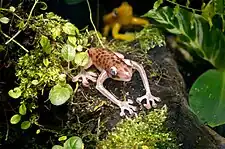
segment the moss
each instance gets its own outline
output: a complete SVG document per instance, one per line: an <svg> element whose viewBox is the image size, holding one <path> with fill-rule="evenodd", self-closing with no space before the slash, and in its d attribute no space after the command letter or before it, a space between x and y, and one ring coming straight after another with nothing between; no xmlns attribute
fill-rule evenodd
<svg viewBox="0 0 225 149"><path fill-rule="evenodd" d="M136 51L138 50L142 52L146 53L151 49L156 48L154 47L158 46L160 47L165 45L165 39L164 35L160 32L160 30L151 26L149 26L144 28L140 31L135 33L135 40L131 42L129 41L118 41L118 40L110 42L110 44L106 45L109 48L116 51L119 49L122 51L127 52L131 52L135 50Z"/></svg>
<svg viewBox="0 0 225 149"><path fill-rule="evenodd" d="M142 112L137 118L133 119L122 120L120 123L119 122L113 131L114 132L109 133L107 139L103 140L98 143L98 148L101 149L114 149L112 148L121 149L130 149L135 148L135 149L139 148L154 149L167 149L169 148L174 149L178 148L177 144L176 143L176 139L173 133L167 130L167 129L164 125L165 119L166 121L167 107L165 106L160 109L155 109L145 116Z"/></svg>

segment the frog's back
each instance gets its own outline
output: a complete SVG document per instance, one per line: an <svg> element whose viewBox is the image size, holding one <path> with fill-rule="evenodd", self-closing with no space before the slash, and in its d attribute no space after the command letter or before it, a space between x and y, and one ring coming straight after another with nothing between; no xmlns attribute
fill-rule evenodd
<svg viewBox="0 0 225 149"><path fill-rule="evenodd" d="M95 65L98 69L100 69L98 68L103 69L107 71L109 69L114 66L117 66L124 63L118 56L111 51L107 50L108 49L98 48L90 48L88 51L88 53L92 61L93 65Z"/></svg>

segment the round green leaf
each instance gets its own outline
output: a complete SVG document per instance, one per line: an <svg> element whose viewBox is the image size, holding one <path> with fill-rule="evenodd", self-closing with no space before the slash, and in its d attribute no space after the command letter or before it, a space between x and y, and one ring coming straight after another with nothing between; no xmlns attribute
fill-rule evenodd
<svg viewBox="0 0 225 149"><path fill-rule="evenodd" d="M58 141L63 141L67 139L67 136L60 136L62 137L58 138Z"/></svg>
<svg viewBox="0 0 225 149"><path fill-rule="evenodd" d="M1 19L0 17L0 22L6 24L10 21L9 20L7 17L2 17Z"/></svg>
<svg viewBox="0 0 225 149"><path fill-rule="evenodd" d="M61 52L64 59L68 62L74 60L76 52L75 48L72 46L68 44L65 44L62 49Z"/></svg>
<svg viewBox="0 0 225 149"><path fill-rule="evenodd" d="M32 124L28 121L25 121L21 123L21 129L25 129L24 130L29 128L31 125Z"/></svg>
<svg viewBox="0 0 225 149"><path fill-rule="evenodd" d="M59 145L55 145L51 148L54 149L65 149L61 146Z"/></svg>
<svg viewBox="0 0 225 149"><path fill-rule="evenodd" d="M10 97L15 98L15 99L20 97L22 93L21 89L18 87L14 88L14 89L9 91L8 93Z"/></svg>
<svg viewBox="0 0 225 149"><path fill-rule="evenodd" d="M70 97L71 93L71 89L70 89L67 87L62 86L58 84L56 85L51 89L49 94L49 98L52 104L57 106L60 105L64 104Z"/></svg>
<svg viewBox="0 0 225 149"><path fill-rule="evenodd" d="M39 134L40 133L40 129L37 129L36 134Z"/></svg>
<svg viewBox="0 0 225 149"><path fill-rule="evenodd" d="M190 106L191 108L202 121L205 122L212 127L214 127L220 125L225 124L225 119L224 115L225 107L225 71L221 71L215 70L211 69L213 70L209 70L200 76L195 82L192 86L190 91L189 94L189 98Z"/></svg>
<svg viewBox="0 0 225 149"><path fill-rule="evenodd" d="M49 37L47 37L43 35L42 34L40 41L40 43L43 49L43 51L47 53L48 55L51 51L51 47L50 40L47 38Z"/></svg>
<svg viewBox="0 0 225 149"><path fill-rule="evenodd" d="M33 85L37 85L39 83L38 80L34 80L31 82Z"/></svg>
<svg viewBox="0 0 225 149"><path fill-rule="evenodd" d="M21 119L21 115L17 114L16 114L12 116L10 120L10 123L13 124L17 124Z"/></svg>
<svg viewBox="0 0 225 149"><path fill-rule="evenodd" d="M54 28L52 28L52 31L51 29L53 39L56 39L59 35L60 37L61 32L61 28L58 26Z"/></svg>
<svg viewBox="0 0 225 149"><path fill-rule="evenodd" d="M85 66L87 63L88 65L89 57L87 52L78 52L75 57L74 61L77 65L81 66Z"/></svg>
<svg viewBox="0 0 225 149"><path fill-rule="evenodd" d="M12 12L15 12L15 7L11 6L10 6L9 10Z"/></svg>
<svg viewBox="0 0 225 149"><path fill-rule="evenodd" d="M79 31L72 23L67 22L63 27L63 30L66 34L71 35L75 35L77 33L78 35Z"/></svg>
<svg viewBox="0 0 225 149"><path fill-rule="evenodd" d="M25 104L21 104L23 105L20 105L19 109L19 113L22 115L26 115L27 108L26 108Z"/></svg>
<svg viewBox="0 0 225 149"><path fill-rule="evenodd" d="M70 43L74 46L76 46L76 37L74 36L68 36L68 39L69 43Z"/></svg>
<svg viewBox="0 0 225 149"><path fill-rule="evenodd" d="M64 148L67 149L83 149L84 147L84 143L83 145L82 139L76 136L69 138L64 144Z"/></svg>

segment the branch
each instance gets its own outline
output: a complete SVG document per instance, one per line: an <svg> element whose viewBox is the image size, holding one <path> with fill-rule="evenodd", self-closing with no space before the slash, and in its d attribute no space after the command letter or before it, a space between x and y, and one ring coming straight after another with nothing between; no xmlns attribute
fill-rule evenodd
<svg viewBox="0 0 225 149"><path fill-rule="evenodd" d="M19 35L22 30L27 26L29 21L31 17L35 7L39 0L35 0L35 2L29 14L28 18L26 22L22 28L22 29L19 30L13 37L8 40L5 44L7 44L14 40L15 37Z"/></svg>
<svg viewBox="0 0 225 149"><path fill-rule="evenodd" d="M9 36L1 31L1 32L5 37L12 39L11 41L12 41L23 49L24 51L29 52L25 47L15 40L11 38L9 37L11 36Z"/></svg>

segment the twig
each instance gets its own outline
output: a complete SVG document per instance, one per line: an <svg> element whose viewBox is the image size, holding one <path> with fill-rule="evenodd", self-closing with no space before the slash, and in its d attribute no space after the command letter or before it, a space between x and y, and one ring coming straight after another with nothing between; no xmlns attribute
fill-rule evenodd
<svg viewBox="0 0 225 149"><path fill-rule="evenodd" d="M8 120L7 115L5 109L4 112L6 119L7 128L5 140L6 142L8 140L9 128Z"/></svg>
<svg viewBox="0 0 225 149"><path fill-rule="evenodd" d="M12 41L23 49L24 51L29 52L25 47L15 40L11 38L9 37L11 36L9 36L1 31L1 32L5 37L12 39Z"/></svg>
<svg viewBox="0 0 225 149"><path fill-rule="evenodd" d="M10 43L15 37L19 35L22 30L26 27L30 19L35 7L39 0L35 0L35 2L29 14L28 18L26 22L22 28L21 30L20 30L11 38L4 44L6 44Z"/></svg>
<svg viewBox="0 0 225 149"><path fill-rule="evenodd" d="M188 7L177 3L169 0L166 0L166 1L175 5L179 5L178 6L194 11L193 10L198 12L202 12L202 10L200 10Z"/></svg>
<svg viewBox="0 0 225 149"><path fill-rule="evenodd" d="M92 14L89 2L88 0L85 1L87 2L90 14L90 18L91 24L92 24L95 31L97 37L99 41L99 42L104 49L105 47L102 42L99 36L96 28L93 22L92 18Z"/></svg>

